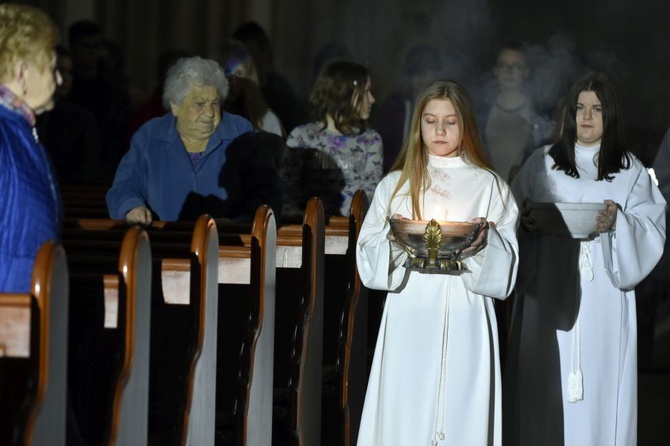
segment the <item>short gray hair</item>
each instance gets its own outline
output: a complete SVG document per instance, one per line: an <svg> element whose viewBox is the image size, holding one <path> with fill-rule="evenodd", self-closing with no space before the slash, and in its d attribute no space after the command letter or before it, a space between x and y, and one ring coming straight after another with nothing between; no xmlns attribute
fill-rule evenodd
<svg viewBox="0 0 670 446"><path fill-rule="evenodd" d="M179 105L194 87L212 86L217 88L222 103L227 98L229 85L222 68L216 61L195 56L193 57L181 58L168 70L164 86L163 99L163 104L166 110L170 110L170 104L173 103Z"/></svg>

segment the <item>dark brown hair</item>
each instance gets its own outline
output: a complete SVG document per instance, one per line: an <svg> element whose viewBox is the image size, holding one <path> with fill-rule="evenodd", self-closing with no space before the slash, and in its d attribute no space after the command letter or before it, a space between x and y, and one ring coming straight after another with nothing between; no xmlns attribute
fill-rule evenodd
<svg viewBox="0 0 670 446"><path fill-rule="evenodd" d="M622 169L629 169L633 159L627 149L624 132L623 116L613 86L605 74L598 72L588 72L577 80L566 97L563 114L560 140L550 148L549 154L554 160L553 169L564 171L566 175L577 178L579 174L576 166L574 149L577 139L577 131L576 116L578 99L581 92L591 91L596 94L602 106L603 134L597 160L598 175L597 181L605 180L610 181L614 178L613 174L617 173Z"/></svg>
<svg viewBox="0 0 670 446"><path fill-rule="evenodd" d="M337 130L346 135L361 133L367 128L367 122L359 117L358 106L365 94L366 83L370 77L368 69L358 63L347 61L335 61L327 65L322 71L316 81L309 98L309 106L312 118L323 123L325 128L328 115L333 119Z"/></svg>

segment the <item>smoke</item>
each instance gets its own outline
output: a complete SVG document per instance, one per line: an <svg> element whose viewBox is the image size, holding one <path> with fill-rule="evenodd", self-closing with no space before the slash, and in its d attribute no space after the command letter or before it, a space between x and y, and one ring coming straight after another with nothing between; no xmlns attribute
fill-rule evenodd
<svg viewBox="0 0 670 446"><path fill-rule="evenodd" d="M583 69L580 60L576 53L576 47L574 42L566 33L558 32L549 37L545 43L530 45L526 52L528 63L531 70L529 88L531 95L540 109L553 110L568 91L572 83Z"/></svg>
<svg viewBox="0 0 670 446"><path fill-rule="evenodd" d="M282 68L293 75L299 91L309 92L312 85L310 58L314 58L322 47L329 42L340 42L350 50L354 59L370 67L373 77L373 93L379 102L406 83L403 66L408 49L418 44L430 45L438 51L441 69L438 77L454 79L465 86L476 104L485 103L491 97L496 49L502 42L512 38L526 43L531 75L528 86L539 107L552 111L577 77L589 68L604 71L612 78L627 109L627 115L638 121L635 125L660 128L668 125L670 113L657 98L670 95L670 84L666 80L670 61L667 49L670 42L670 29L667 25L669 4L660 2L641 7L631 0L596 0L589 2L546 3L528 0L505 2L486 0L428 0L420 1L388 0L324 0L309 3L309 19L300 40L291 41L290 49L295 49L293 60L286 60ZM656 106L655 113L643 117L634 111ZM308 41L309 50L307 54L298 49ZM280 8L279 13L294 16ZM653 88L630 88L633 85Z"/></svg>
<svg viewBox="0 0 670 446"><path fill-rule="evenodd" d="M382 98L403 85L405 81L403 74L406 57L411 48L421 45L430 46L436 50L440 67L438 78L450 78L465 84L478 70L478 62L489 47L495 33L487 0L455 0L446 2L441 0L430 0L418 2L407 2L403 0L368 0L350 8L346 5L350 2L334 2L329 6L313 6L328 11L331 17L320 17L325 23L335 20L338 24L337 35L329 35L315 39L314 55L328 42L338 40L350 49L355 60L369 66L374 74L375 94ZM343 14L338 19L332 16L339 14Z"/></svg>

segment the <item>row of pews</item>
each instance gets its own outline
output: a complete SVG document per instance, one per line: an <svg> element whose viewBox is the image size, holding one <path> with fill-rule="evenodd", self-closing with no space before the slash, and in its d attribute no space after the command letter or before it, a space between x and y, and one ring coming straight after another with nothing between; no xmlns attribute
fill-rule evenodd
<svg viewBox="0 0 670 446"><path fill-rule="evenodd" d="M367 290L360 284L355 265L355 240L368 207L364 191L355 194L350 217L331 217L327 222L319 198L309 202L302 222L277 227L272 209L261 205L251 226L223 224L204 214L195 222L155 222L145 229L102 217L98 197L72 190L66 198L65 220L61 243L46 242L37 256L30 294L0 294L0 444L65 445L68 417L72 417L85 444L302 445L355 444L367 379Z"/></svg>

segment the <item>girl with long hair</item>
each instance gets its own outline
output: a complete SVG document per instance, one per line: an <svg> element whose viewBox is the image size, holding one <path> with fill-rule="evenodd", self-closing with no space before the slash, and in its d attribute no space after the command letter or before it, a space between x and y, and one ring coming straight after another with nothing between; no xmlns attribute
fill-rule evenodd
<svg viewBox="0 0 670 446"><path fill-rule="evenodd" d="M408 137L396 162L378 186L362 227L357 245L357 267L365 287L388 291L375 351L358 438L358 445L500 445L502 432L500 363L494 299L504 300L510 293L515 280L517 264L516 222L517 208L507 185L488 165L478 134L472 103L466 91L455 81L441 80L429 84L417 97ZM482 225L473 243L462 252L463 271L432 274L413 268L407 252L396 242L388 218L401 219L473 222Z"/></svg>
<svg viewBox="0 0 670 446"><path fill-rule="evenodd" d="M643 165L628 149L624 138L622 114L612 83L603 73L589 72L575 82L565 101L558 143L536 149L513 180L512 190L523 211L519 235L521 260L505 381L506 426L505 439L509 445L633 445L637 439L637 360L635 288L655 266L663 251L665 236L665 200ZM534 218L534 202L598 204L604 208L592 216L592 234L576 236L546 227Z"/></svg>
<svg viewBox="0 0 670 446"><path fill-rule="evenodd" d="M326 215L348 215L353 194L361 188L371 198L382 175L382 141L378 133L367 126L372 106L375 101L371 91L372 81L368 69L358 63L347 61L334 61L325 67L316 81L309 98L309 107L314 121L294 128L287 139L289 159L283 163L283 173L285 200L285 213L301 216L308 199L313 196L322 198Z"/></svg>

